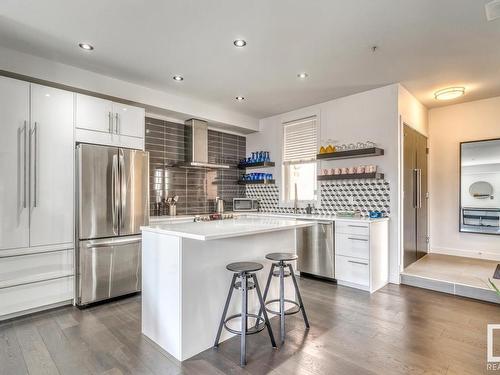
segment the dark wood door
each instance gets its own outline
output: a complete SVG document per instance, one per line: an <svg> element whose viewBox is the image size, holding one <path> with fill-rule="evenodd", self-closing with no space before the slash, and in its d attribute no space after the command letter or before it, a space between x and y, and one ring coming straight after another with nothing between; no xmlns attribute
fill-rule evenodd
<svg viewBox="0 0 500 375"><path fill-rule="evenodd" d="M403 240L404 250L403 259L405 268L409 265L417 260L416 253L416 190L416 177L415 173L416 159L416 132L405 124L404 129L404 142L403 180L404 178L403 188L404 204L403 202L404 218L404 225Z"/></svg>

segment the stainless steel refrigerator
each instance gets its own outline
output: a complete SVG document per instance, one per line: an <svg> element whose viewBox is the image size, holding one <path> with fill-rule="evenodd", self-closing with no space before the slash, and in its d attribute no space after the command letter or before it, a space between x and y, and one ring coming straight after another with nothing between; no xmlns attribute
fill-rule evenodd
<svg viewBox="0 0 500 375"><path fill-rule="evenodd" d="M403 168L404 210L404 266L405 268L428 253L428 215L427 158L427 138L410 127L406 125L404 127L404 164Z"/></svg>
<svg viewBox="0 0 500 375"><path fill-rule="evenodd" d="M76 149L77 169L77 201L76 288L77 292L76 301L77 305L83 305L139 291L141 290L141 243L140 226L148 224L149 218L148 184L149 174L149 156L147 152L113 147L85 144L79 144Z"/></svg>

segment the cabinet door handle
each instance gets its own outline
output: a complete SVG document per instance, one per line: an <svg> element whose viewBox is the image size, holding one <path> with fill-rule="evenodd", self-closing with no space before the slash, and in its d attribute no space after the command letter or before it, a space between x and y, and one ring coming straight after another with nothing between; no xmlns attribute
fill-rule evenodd
<svg viewBox="0 0 500 375"><path fill-rule="evenodd" d="M30 147L33 151L33 164L34 162L33 169L34 173L33 176L34 179L33 184L34 188L33 189L33 206L34 208L38 206L38 194L37 190L38 188L37 184L38 176L38 164L37 160L38 150L38 123L35 121L33 129L30 133ZM33 146L31 146L31 143L33 143Z"/></svg>
<svg viewBox="0 0 500 375"><path fill-rule="evenodd" d="M119 117L118 113L115 113L115 133L118 134L119 134Z"/></svg>
<svg viewBox="0 0 500 375"><path fill-rule="evenodd" d="M347 261L350 263L357 264L367 266L368 264L368 263L356 261L350 260Z"/></svg>
<svg viewBox="0 0 500 375"><path fill-rule="evenodd" d="M112 115L111 112L108 112L108 129L109 133L112 133L113 131L112 119Z"/></svg>
<svg viewBox="0 0 500 375"><path fill-rule="evenodd" d="M347 238L350 240L362 241L366 242L369 240L367 239L355 238L349 237Z"/></svg>
<svg viewBox="0 0 500 375"><path fill-rule="evenodd" d="M27 137L27 121L24 121L24 125L19 131L19 145L18 143L19 151L19 156L21 153L21 144L22 142L23 156L22 154L23 162L23 167L22 171L23 175L23 197L22 204L23 208L27 208L27 180L26 176L27 166L27 147L26 149L27 141L26 143ZM23 133L23 138L21 138L21 133Z"/></svg>
<svg viewBox="0 0 500 375"><path fill-rule="evenodd" d="M365 228L366 230L367 226L359 225L348 225L348 227L363 228Z"/></svg>

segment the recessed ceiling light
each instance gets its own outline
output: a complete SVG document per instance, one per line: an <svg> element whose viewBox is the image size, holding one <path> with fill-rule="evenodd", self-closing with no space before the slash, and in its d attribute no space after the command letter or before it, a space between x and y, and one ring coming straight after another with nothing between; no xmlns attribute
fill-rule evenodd
<svg viewBox="0 0 500 375"><path fill-rule="evenodd" d="M465 93L465 87L451 87L443 89L442 89L435 92L434 95L436 100L451 100L459 97L464 95Z"/></svg>
<svg viewBox="0 0 500 375"><path fill-rule="evenodd" d="M173 78L175 81L182 81L185 79L180 75L174 75Z"/></svg>
<svg viewBox="0 0 500 375"><path fill-rule="evenodd" d="M78 44L80 48L85 49L83 50L87 50L89 51L94 50L94 47L91 45L87 43L83 43L83 42Z"/></svg>
<svg viewBox="0 0 500 375"><path fill-rule="evenodd" d="M242 101L246 99L242 96L237 96L235 99L238 101Z"/></svg>
<svg viewBox="0 0 500 375"><path fill-rule="evenodd" d="M308 74L306 72L302 72L298 74L297 73L297 77L301 79L304 79L308 77Z"/></svg>
<svg viewBox="0 0 500 375"><path fill-rule="evenodd" d="M233 43L236 47L240 48L246 46L247 42L245 40L241 39L235 39Z"/></svg>

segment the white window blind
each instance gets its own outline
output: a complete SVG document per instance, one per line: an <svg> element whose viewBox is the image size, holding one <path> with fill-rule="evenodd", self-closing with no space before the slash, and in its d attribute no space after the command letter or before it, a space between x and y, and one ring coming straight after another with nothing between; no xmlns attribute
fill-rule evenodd
<svg viewBox="0 0 500 375"><path fill-rule="evenodd" d="M292 164L310 162L316 159L317 149L317 125L316 116L287 123L284 124L284 147L283 162L287 164Z"/></svg>

